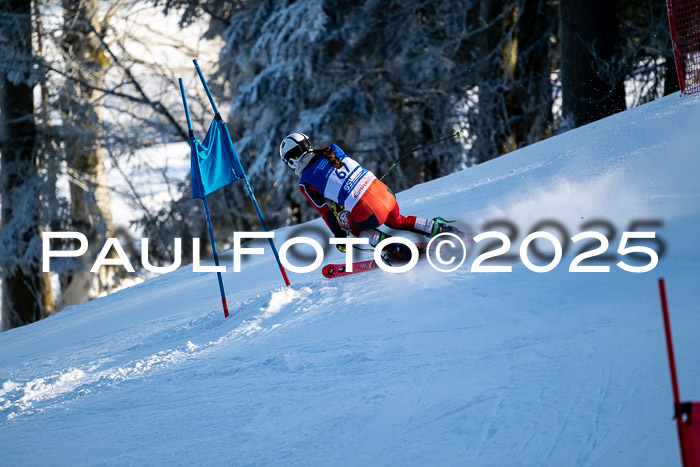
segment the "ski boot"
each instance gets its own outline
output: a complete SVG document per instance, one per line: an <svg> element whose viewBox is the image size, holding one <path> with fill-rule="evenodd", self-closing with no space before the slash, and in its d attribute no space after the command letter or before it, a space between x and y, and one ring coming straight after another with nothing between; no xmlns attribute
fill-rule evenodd
<svg viewBox="0 0 700 467"><path fill-rule="evenodd" d="M367 230L360 233L360 238L366 238L370 246L374 247L382 241L391 236L377 229L370 229L372 230Z"/></svg>
<svg viewBox="0 0 700 467"><path fill-rule="evenodd" d="M411 251L408 246L402 244L392 243L384 248L381 253L382 260L387 264L390 265L404 264L409 262L411 259Z"/></svg>
<svg viewBox="0 0 700 467"><path fill-rule="evenodd" d="M445 233L452 233L461 236L462 232L455 227L447 224L455 222L456 221L448 221L441 217L434 217L433 220L433 227L432 232L427 237L432 238L440 234Z"/></svg>

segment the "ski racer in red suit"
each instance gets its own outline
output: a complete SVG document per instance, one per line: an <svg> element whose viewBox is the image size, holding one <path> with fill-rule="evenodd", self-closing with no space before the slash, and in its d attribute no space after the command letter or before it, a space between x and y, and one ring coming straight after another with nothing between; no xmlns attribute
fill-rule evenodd
<svg viewBox="0 0 700 467"><path fill-rule="evenodd" d="M280 146L280 158L301 177L299 186L302 193L321 215L329 228L337 238L346 238L348 232L357 237L366 238L373 247L388 236L376 228L384 224L393 229L408 231L424 235L431 238L443 232L451 232L456 230L446 224L443 218L426 219L414 216L405 216L401 214L396 199L390 189L370 171L348 156L336 144L320 149L314 149L308 136L301 133L293 133L284 138ZM344 245L338 245L338 249L345 251Z"/></svg>

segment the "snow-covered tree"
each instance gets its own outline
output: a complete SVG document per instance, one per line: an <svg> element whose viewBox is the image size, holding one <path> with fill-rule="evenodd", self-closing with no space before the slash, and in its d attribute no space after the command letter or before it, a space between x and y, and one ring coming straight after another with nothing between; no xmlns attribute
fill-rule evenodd
<svg viewBox="0 0 700 467"><path fill-rule="evenodd" d="M48 274L41 272L41 243L40 232L42 227L40 207L41 188L37 154L37 131L34 116L33 90L36 83L36 77L32 71L33 62L31 4L30 0L13 0L0 3L0 51L5 58L0 64L0 116L2 120L2 139L0 165L0 195L2 204L0 238L0 269L2 280L3 327L9 328L33 322L43 318L54 306Z"/></svg>
<svg viewBox="0 0 700 467"><path fill-rule="evenodd" d="M105 168L106 159L117 169L123 164L151 166L153 161L136 160L135 150L154 144L186 140L184 118L180 119L181 103L175 80L182 71L156 53L164 51L195 56L198 41L186 45L175 33L162 33L139 14L153 6L137 1L98 2L94 1L53 0L28 2L1 0L0 5L0 69L3 81L2 108L3 119L2 164L0 168L2 219L0 266L5 293L3 326L8 327L29 323L44 316L54 308L48 274L37 274L41 267L41 229L81 231L89 237L90 249L83 259L61 258L52 260L51 271L61 275L61 299L56 308L92 298L114 286L119 278L87 272L107 237L116 234L129 241L129 235L113 227ZM163 258L168 258L170 239L153 235L151 245L164 250ZM135 206L144 207L137 190L130 194ZM192 93L192 107L201 108L200 97ZM17 317L12 303L20 303L23 316ZM179 199L179 190L173 190L173 195ZM152 216L146 222L156 225Z"/></svg>
<svg viewBox="0 0 700 467"><path fill-rule="evenodd" d="M169 2L168 7L189 6L192 12L201 11L212 15L212 32L221 34L225 41L217 77L211 80L216 93L230 95L231 108L228 120L232 135L261 203L273 213L271 224L278 225L289 218L306 219L311 214L296 187L296 182L278 157L278 146L283 136L294 131L306 132L318 144L335 142L377 174L383 174L395 159L412 148L455 132L459 125L456 103L465 91L464 80L469 74L469 63L460 59L462 45L469 27L467 2L450 0L426 2L386 1L304 0L300 1ZM387 180L393 188L400 189L450 173L465 165L466 155L456 139L414 154L393 171ZM235 218L246 217L255 222L240 187L234 185L226 190L218 205L233 210ZM289 209L279 210L280 202Z"/></svg>
<svg viewBox="0 0 700 467"><path fill-rule="evenodd" d="M111 280L112 268L101 268L102 281L97 276L89 272L89 259L94 259L107 238L114 235L115 230L111 212L110 198L105 165L105 150L102 135L102 100L105 77L110 65L107 53L102 46L104 25L100 22L99 3L95 0L63 0L63 30L61 46L66 56L71 58L66 67L73 79L65 82L66 89L59 100L64 124L63 137L67 166L73 175L69 183L70 187L71 216L73 228L85 234L89 245L85 268L62 275L63 305L70 305L98 295L100 291L100 283L105 284ZM87 289L73 297L67 290L75 289L78 284L87 284Z"/></svg>

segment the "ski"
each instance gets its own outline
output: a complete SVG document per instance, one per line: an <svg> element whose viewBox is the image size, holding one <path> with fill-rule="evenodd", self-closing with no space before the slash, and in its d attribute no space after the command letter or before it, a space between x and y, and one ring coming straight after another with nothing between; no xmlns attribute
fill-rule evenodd
<svg viewBox="0 0 700 467"><path fill-rule="evenodd" d="M374 259L370 260L358 261L352 263L353 268L353 272L347 271L346 264L329 264L323 267L322 273L325 277L330 278L339 277L371 270L379 268L378 267Z"/></svg>
<svg viewBox="0 0 700 467"><path fill-rule="evenodd" d="M345 276L372 270L379 269L379 267L374 259L358 261L352 263L352 272L347 270L345 263L337 263L325 265L322 270L322 274L327 278L333 278ZM425 257L425 253L428 246L429 242L422 242L418 243L415 243L419 253L419 260ZM470 243L472 242L473 234L466 234L458 230L456 232L465 242Z"/></svg>
<svg viewBox="0 0 700 467"><path fill-rule="evenodd" d="M332 278L344 276L377 269L379 268L375 260L373 259L358 261L352 263L352 272L348 271L344 263L333 264L329 264L323 267L322 272L325 277ZM423 258L428 244L428 242L415 243L419 253L419 259Z"/></svg>

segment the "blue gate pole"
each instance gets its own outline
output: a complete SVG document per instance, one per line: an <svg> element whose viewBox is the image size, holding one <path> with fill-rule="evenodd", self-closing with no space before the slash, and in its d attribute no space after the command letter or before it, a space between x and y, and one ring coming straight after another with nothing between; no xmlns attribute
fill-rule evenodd
<svg viewBox="0 0 700 467"><path fill-rule="evenodd" d="M216 266L219 267L219 262L211 220L207 201L206 194L203 194L202 200L204 208L213 254ZM191 121L188 107L182 79L180 77L179 83L186 115L191 149L191 157L194 157L196 153L194 144L195 140L191 124ZM229 316L229 312L221 273L217 270L217 277L225 319ZM199 172L199 166L198 161L194 164L198 176L201 181L201 176Z"/></svg>
<svg viewBox="0 0 700 467"><path fill-rule="evenodd" d="M242 178L249 196L254 206L263 228L266 232L270 231L264 219L263 215L238 156L236 152L226 125L220 114L196 59L193 61L199 77L204 87L209 100L215 113L215 118L223 123L223 127L227 137L233 149L237 164L241 172ZM281 263L277 249L272 238L268 238L269 242L278 265L286 286L291 286L285 269Z"/></svg>

